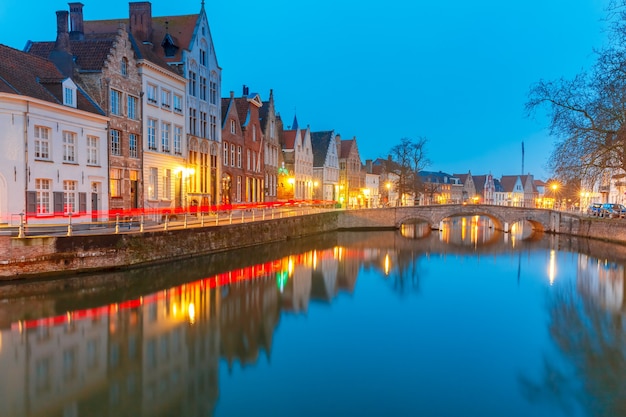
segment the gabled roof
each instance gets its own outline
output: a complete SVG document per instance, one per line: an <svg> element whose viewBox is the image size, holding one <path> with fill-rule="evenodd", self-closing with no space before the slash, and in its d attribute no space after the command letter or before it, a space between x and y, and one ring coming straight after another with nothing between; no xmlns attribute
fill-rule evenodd
<svg viewBox="0 0 626 417"><path fill-rule="evenodd" d="M484 190L487 179L487 175L475 175L477 176L473 176L474 186L475 184L476 191L480 191Z"/></svg>
<svg viewBox="0 0 626 417"><path fill-rule="evenodd" d="M312 150L313 152L313 167L323 167L325 163L328 151L329 151L331 143L334 145L334 131L324 131L320 132L310 132Z"/></svg>
<svg viewBox="0 0 626 417"><path fill-rule="evenodd" d="M284 143L281 145L283 145L283 149L288 150L293 150L295 147L296 138L297 136L298 130L284 130L283 133L283 137Z"/></svg>
<svg viewBox="0 0 626 417"><path fill-rule="evenodd" d="M245 127L249 121L249 107L250 105L247 98L243 97L244 98L234 98L234 102L238 115L241 125Z"/></svg>
<svg viewBox="0 0 626 417"><path fill-rule="evenodd" d="M112 48L114 47L117 34L115 33L102 34L92 37L86 37L86 39L81 41L74 40L70 41L70 45L72 54L75 58L75 62L81 71L101 71L104 66ZM47 59L54 48L56 42L29 42L26 48L26 52Z"/></svg>
<svg viewBox="0 0 626 417"><path fill-rule="evenodd" d="M500 180L501 185L504 192L512 192L514 189L515 184L520 177L521 176L515 175L511 175L505 176L503 175ZM523 186L523 181L522 184Z"/></svg>
<svg viewBox="0 0 626 417"><path fill-rule="evenodd" d="M198 14L193 14L189 15L152 17L152 34L151 39L138 39L138 44L147 41L158 47L154 49L155 53L167 62L182 62L182 51L189 48L194 34L195 27L200 15ZM123 19L99 20L84 20L84 32L86 36L95 33L108 33L116 31L120 24L124 24L128 29L129 25L129 18ZM172 42L178 48L172 56L166 56L164 50L161 46L162 42L167 39Z"/></svg>
<svg viewBox="0 0 626 417"><path fill-rule="evenodd" d="M57 104L63 104L62 89L62 83L66 78L52 62L46 59L5 46L0 44L0 91L34 98ZM77 109L101 115L105 113L78 87L77 92Z"/></svg>
<svg viewBox="0 0 626 417"><path fill-rule="evenodd" d="M439 172L427 171L420 171L418 175L422 180L423 182L438 183L446 184L450 183L450 178L458 178L453 175L440 171Z"/></svg>

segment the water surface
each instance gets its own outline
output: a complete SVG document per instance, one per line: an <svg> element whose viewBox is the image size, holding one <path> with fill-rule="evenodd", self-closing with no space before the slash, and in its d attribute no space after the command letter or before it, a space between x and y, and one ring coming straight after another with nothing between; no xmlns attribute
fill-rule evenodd
<svg viewBox="0 0 626 417"><path fill-rule="evenodd" d="M528 228L501 235L484 218L450 218L440 231L431 232L421 225L406 225L401 232L355 232L337 233L131 271L80 277L19 287L4 284L0 289L6 297L0 304L0 416L380 416L626 416L626 347L624 323L624 263L593 252L594 242L573 245L563 237L531 235ZM569 248L586 247L582 253Z"/></svg>

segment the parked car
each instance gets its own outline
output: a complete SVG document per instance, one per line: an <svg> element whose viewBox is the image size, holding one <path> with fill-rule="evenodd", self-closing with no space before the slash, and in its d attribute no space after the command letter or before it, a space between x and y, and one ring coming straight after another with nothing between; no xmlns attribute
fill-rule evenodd
<svg viewBox="0 0 626 417"><path fill-rule="evenodd" d="M590 204L587 210L587 214L593 216L599 216L601 212L602 207L602 203L593 203L591 204Z"/></svg>
<svg viewBox="0 0 626 417"><path fill-rule="evenodd" d="M626 217L626 206L621 204L611 203L607 203L603 204L602 203L600 217L618 218L622 218Z"/></svg>

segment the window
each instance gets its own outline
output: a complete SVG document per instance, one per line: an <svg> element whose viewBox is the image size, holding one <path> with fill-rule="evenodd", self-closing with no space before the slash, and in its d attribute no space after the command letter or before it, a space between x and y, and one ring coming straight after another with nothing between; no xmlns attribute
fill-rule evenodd
<svg viewBox="0 0 626 417"><path fill-rule="evenodd" d="M64 180L63 183L63 204L64 202L63 213L65 214L74 213L76 212L77 194L77 181Z"/></svg>
<svg viewBox="0 0 626 417"><path fill-rule="evenodd" d="M173 103L174 111L179 113L182 112L182 98L180 95L174 94L173 99Z"/></svg>
<svg viewBox="0 0 626 417"><path fill-rule="evenodd" d="M192 71L189 71L189 78L188 89L189 95L194 96L196 96L196 73Z"/></svg>
<svg viewBox="0 0 626 417"><path fill-rule="evenodd" d="M148 103L153 104L157 104L157 89L156 85L151 84L147 84L146 92Z"/></svg>
<svg viewBox="0 0 626 417"><path fill-rule="evenodd" d="M75 102L75 89L68 87L64 87L64 105L70 106L72 107L76 107Z"/></svg>
<svg viewBox="0 0 626 417"><path fill-rule="evenodd" d="M253 125L252 128L252 135L254 143L256 140L256 135L257 137L256 132L257 134L256 129L256 125Z"/></svg>
<svg viewBox="0 0 626 417"><path fill-rule="evenodd" d="M138 106L138 98L129 95L127 101L127 106L128 118L135 120L138 120L137 108Z"/></svg>
<svg viewBox="0 0 626 417"><path fill-rule="evenodd" d="M151 167L149 171L149 179L148 194L148 198L152 200L156 200L158 195L158 168L154 167Z"/></svg>
<svg viewBox="0 0 626 417"><path fill-rule="evenodd" d="M247 168L246 168L249 172L251 169L251 153L250 149L247 149Z"/></svg>
<svg viewBox="0 0 626 417"><path fill-rule="evenodd" d="M99 138L94 136L87 136L87 165L99 165Z"/></svg>
<svg viewBox="0 0 626 417"><path fill-rule="evenodd" d="M163 179L164 185L164 198L170 200L171 198L171 172L170 168L165 170L165 175Z"/></svg>
<svg viewBox="0 0 626 417"><path fill-rule="evenodd" d="M171 92L167 90L163 89L162 88L161 95L161 104L163 108L170 109L171 105Z"/></svg>
<svg viewBox="0 0 626 417"><path fill-rule="evenodd" d="M197 135L197 110L193 108L189 108L189 133L193 135Z"/></svg>
<svg viewBox="0 0 626 417"><path fill-rule="evenodd" d="M35 179L36 199L36 213L39 215L51 214L51 180L47 179Z"/></svg>
<svg viewBox="0 0 626 417"><path fill-rule="evenodd" d="M111 129L110 133L111 141L111 155L117 155L117 156L121 155L121 133L119 130Z"/></svg>
<svg viewBox="0 0 626 417"><path fill-rule="evenodd" d="M120 71L123 76L127 76L128 74L128 59L125 57L123 57L121 61L121 66Z"/></svg>
<svg viewBox="0 0 626 417"><path fill-rule="evenodd" d="M116 168L112 168L110 171L110 193L111 197L122 197L122 169Z"/></svg>
<svg viewBox="0 0 626 417"><path fill-rule="evenodd" d="M217 104L217 83L213 81L210 81L210 103L213 104Z"/></svg>
<svg viewBox="0 0 626 417"><path fill-rule="evenodd" d="M235 134L236 132L236 124L234 120L231 120L230 127L230 133Z"/></svg>
<svg viewBox="0 0 626 417"><path fill-rule="evenodd" d="M206 50L202 48L201 50L200 48L200 55L199 53L200 63L201 65L206 66L207 64L207 54Z"/></svg>
<svg viewBox="0 0 626 417"><path fill-rule="evenodd" d="M63 131L63 162L68 162L72 163L76 162L76 134L73 132Z"/></svg>
<svg viewBox="0 0 626 417"><path fill-rule="evenodd" d="M119 91L113 89L111 90L110 99L110 106L111 114L120 116L121 114L122 116L122 108L121 103L122 93Z"/></svg>
<svg viewBox="0 0 626 417"><path fill-rule="evenodd" d="M205 100L207 99L207 81L206 77L199 76L200 86L200 99Z"/></svg>
<svg viewBox="0 0 626 417"><path fill-rule="evenodd" d="M177 155L181 155L182 153L182 138L183 134L182 132L183 130L181 126L175 126L174 129L174 151Z"/></svg>
<svg viewBox="0 0 626 417"><path fill-rule="evenodd" d="M223 145L223 162L224 166L228 166L228 152L229 146L227 142L224 142Z"/></svg>
<svg viewBox="0 0 626 417"><path fill-rule="evenodd" d="M35 126L34 130L35 142L35 159L49 159L50 157L49 151L50 145L49 139L50 137L50 129L45 127L39 126Z"/></svg>
<svg viewBox="0 0 626 417"><path fill-rule="evenodd" d="M217 140L217 120L216 116L211 115L210 118L210 139L215 140Z"/></svg>
<svg viewBox="0 0 626 417"><path fill-rule="evenodd" d="M156 137L157 121L154 119L148 119L148 133L147 131L148 149L151 150L156 150L157 148L156 141Z"/></svg>
<svg viewBox="0 0 626 417"><path fill-rule="evenodd" d="M130 134L129 135L129 157L133 158L137 158L138 157L137 136L136 134L132 133Z"/></svg>
<svg viewBox="0 0 626 417"><path fill-rule="evenodd" d="M242 167L242 147L240 146L238 146L237 153L237 167L240 168Z"/></svg>
<svg viewBox="0 0 626 417"><path fill-rule="evenodd" d="M168 123L162 123L161 142L161 148L162 152L166 152L169 153L170 151L170 141L171 125Z"/></svg>
<svg viewBox="0 0 626 417"><path fill-rule="evenodd" d="M204 138L207 138L208 130L208 126L207 113L205 112L200 112L200 136Z"/></svg>
<svg viewBox="0 0 626 417"><path fill-rule="evenodd" d="M230 158L231 162L231 166L235 167L235 149L236 149L234 144L231 144L231 154Z"/></svg>

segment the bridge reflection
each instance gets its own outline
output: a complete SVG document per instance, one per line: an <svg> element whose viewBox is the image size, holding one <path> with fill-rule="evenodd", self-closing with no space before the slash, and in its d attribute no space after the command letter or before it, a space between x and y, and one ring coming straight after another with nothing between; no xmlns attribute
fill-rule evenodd
<svg viewBox="0 0 626 417"><path fill-rule="evenodd" d="M468 246L475 247L497 244L502 241L506 243L509 239L513 243L525 240L535 240L542 236L541 232L536 230L530 222L520 221L512 225L509 233L505 233L496 227L492 219L487 216L475 215L473 216L452 216L445 219L440 223L438 230L434 232L438 234L439 240L447 244L457 246ZM402 236L411 239L422 239L430 236L433 231L429 223L416 220L404 222L399 229Z"/></svg>

